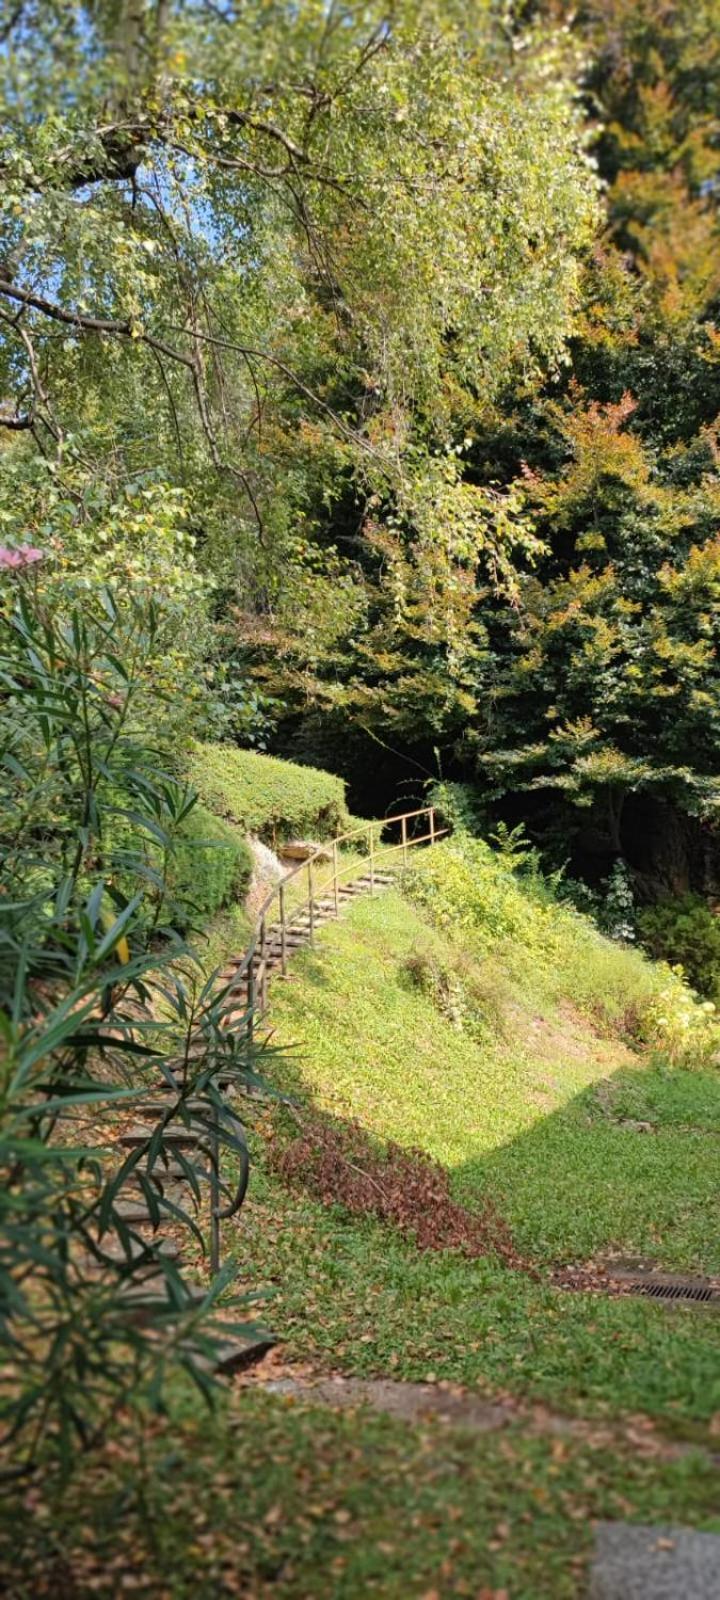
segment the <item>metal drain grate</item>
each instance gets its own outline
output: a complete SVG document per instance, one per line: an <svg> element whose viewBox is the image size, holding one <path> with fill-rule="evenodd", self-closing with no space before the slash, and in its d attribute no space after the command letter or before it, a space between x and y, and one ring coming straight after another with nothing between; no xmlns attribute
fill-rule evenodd
<svg viewBox="0 0 720 1600"><path fill-rule="evenodd" d="M627 1293L643 1296L666 1302L682 1302L698 1304L720 1310L720 1288L701 1281L668 1276L661 1276L650 1272L643 1274L632 1274L628 1272L611 1273L611 1279L622 1286Z"/></svg>

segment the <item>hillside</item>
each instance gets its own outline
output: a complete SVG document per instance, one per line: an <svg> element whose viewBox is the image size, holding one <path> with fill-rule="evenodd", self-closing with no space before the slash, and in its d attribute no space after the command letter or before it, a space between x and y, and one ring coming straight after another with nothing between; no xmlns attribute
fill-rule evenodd
<svg viewBox="0 0 720 1600"><path fill-rule="evenodd" d="M323 931L316 951L298 956L290 979L273 990L274 1042L293 1047L279 1080L305 1103L341 1119L355 1118L374 1141L421 1148L450 1170L453 1194L472 1210L492 1201L535 1277L492 1260L465 1262L455 1252L421 1253L374 1221L323 1208L311 1194L288 1193L272 1175L257 1184L237 1239L243 1271L279 1284L273 1312L289 1350L360 1373L392 1371L417 1380L426 1376L494 1386L571 1409L640 1409L690 1434L720 1406L717 1370L720 1328L702 1312L671 1313L642 1301L552 1288L548 1271L589 1267L606 1256L645 1256L662 1268L717 1272L720 1081L701 1055L718 1047L708 1012L692 1005L680 981L633 950L606 941L586 919L525 887L481 845L452 842L433 851L409 875L404 889L355 906L346 921ZM311 1297L305 1276L312 1260ZM365 1282L358 1302L358 1268Z"/></svg>
<svg viewBox="0 0 720 1600"><path fill-rule="evenodd" d="M639 1254L666 1268L718 1272L720 1087L714 1010L697 1003L680 978L631 947L608 940L531 868L460 832L430 850L416 850L394 886L353 903L339 922L327 924L271 990L271 1049L259 1063L270 1098L244 1103L254 1155L250 1198L223 1236L239 1281L279 1340L277 1351L205 1412L198 1394L173 1377L171 1415L142 1429L145 1512L118 1520L118 1494L134 1505L137 1434L122 1416L66 1495L46 1494L55 1552L102 1590L103 1573L131 1565L177 1598L239 1593L284 1600L329 1600L374 1591L391 1600L510 1595L516 1600L575 1600L583 1588L596 1517L658 1521L670 1514L689 1527L716 1527L714 1442L719 1408L720 1324L705 1312L609 1295L597 1272L607 1258ZM250 808L257 833L323 825L320 808L337 781L322 773L211 750L207 780L200 746L195 756L204 838L187 848L188 876L205 899L220 887L222 900L200 942L204 968L242 950L252 924L237 875ZM21 1521L23 1557L13 1576L17 1600L48 1592L54 1568L33 1503ZM239 770L260 779L249 801L230 803ZM389 1223L371 1192L375 1183L391 1195L397 1221Z"/></svg>

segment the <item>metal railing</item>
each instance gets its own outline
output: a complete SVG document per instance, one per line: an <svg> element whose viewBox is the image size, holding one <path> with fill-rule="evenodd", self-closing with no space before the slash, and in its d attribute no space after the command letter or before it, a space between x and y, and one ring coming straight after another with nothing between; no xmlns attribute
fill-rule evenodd
<svg viewBox="0 0 720 1600"><path fill-rule="evenodd" d="M344 888L359 876L369 883L369 893L374 894L377 879L390 860L400 854L402 866L407 864L410 849L423 844L432 845L450 830L437 826L435 807L427 807L363 824L337 837L327 845L321 845L283 877L268 895L258 914L253 938L236 972L233 987L245 987L249 1037L267 1009L267 982L270 955L280 958L280 971L286 975L289 943L294 933L306 935L313 946L318 912L338 916ZM364 855L344 863L341 852L356 841L362 841L367 847ZM308 890L304 898L295 902L293 887L305 875ZM394 843L383 839L386 832L399 827L401 837ZM330 869L323 878L322 869L327 865Z"/></svg>
<svg viewBox="0 0 720 1600"><path fill-rule="evenodd" d="M337 916L350 884L359 879L372 896L387 864L400 858L400 866L406 866L411 848L434 844L451 830L437 825L436 809L431 806L364 823L314 850L274 886L259 909L252 940L237 968L229 990L244 992L245 1004L244 1023L248 1040L252 1043L256 1029L267 1012L267 994L270 963L286 975L289 950L300 943L314 945L318 914ZM211 1162L211 1267L216 1271L220 1257L220 1221L238 1212L246 1191L248 1172L244 1162L236 1197L223 1211L219 1203L219 1152L216 1141ZM296 898L295 889L301 890L303 875L306 880L306 895ZM386 833L398 829L400 837L395 841L385 839ZM343 861L343 850L353 849L352 859ZM359 860L356 851L358 841L366 848Z"/></svg>

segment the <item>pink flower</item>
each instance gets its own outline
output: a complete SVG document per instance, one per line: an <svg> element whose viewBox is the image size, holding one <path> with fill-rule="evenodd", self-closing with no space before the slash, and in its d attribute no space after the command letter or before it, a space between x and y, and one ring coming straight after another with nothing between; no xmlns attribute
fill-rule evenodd
<svg viewBox="0 0 720 1600"><path fill-rule="evenodd" d="M45 553L39 548L28 545L13 549L7 546L0 546L0 568L11 569L21 569L43 559Z"/></svg>

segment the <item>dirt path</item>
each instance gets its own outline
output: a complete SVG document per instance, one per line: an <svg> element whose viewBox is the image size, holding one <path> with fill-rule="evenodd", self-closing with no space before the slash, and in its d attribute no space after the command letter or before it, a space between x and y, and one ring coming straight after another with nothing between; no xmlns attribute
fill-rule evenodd
<svg viewBox="0 0 720 1600"><path fill-rule="evenodd" d="M491 1401L451 1383L414 1383L387 1378L363 1379L317 1373L285 1363L279 1353L272 1351L259 1368L240 1379L242 1387L250 1386L308 1404L343 1410L366 1406L410 1423L432 1423L483 1435L515 1427L530 1435L550 1437L586 1444L593 1448L623 1448L647 1459L674 1461L696 1454L720 1467L720 1450L669 1439L658 1432L650 1417L632 1416L621 1422L590 1421L557 1413L541 1405L526 1405L507 1396Z"/></svg>

